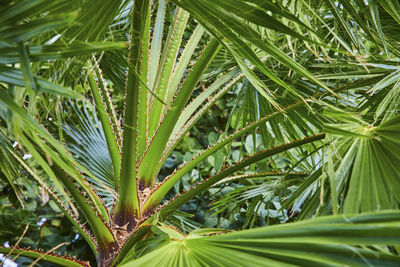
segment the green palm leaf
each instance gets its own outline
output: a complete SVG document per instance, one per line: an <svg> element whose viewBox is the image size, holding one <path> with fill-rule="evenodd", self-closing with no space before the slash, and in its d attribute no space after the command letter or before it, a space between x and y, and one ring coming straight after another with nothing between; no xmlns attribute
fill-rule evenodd
<svg viewBox="0 0 400 267"><path fill-rule="evenodd" d="M396 266L400 264L400 257L389 254L383 245L398 245L400 239L399 228L400 214L396 212L386 212L382 213L371 213L358 216L334 216L319 218L283 225L270 226L230 233L216 229L195 231L186 236L169 227L163 226L158 228L164 233L164 241L159 248L141 257L121 264L123 267L136 266L273 266ZM370 245L378 245L383 247L368 248Z"/></svg>
<svg viewBox="0 0 400 267"><path fill-rule="evenodd" d="M333 125L326 125L326 131L333 133L332 138L335 138L330 147L332 159L329 163L328 170L333 200L333 208L336 210L343 205L343 212L348 213L353 213L396 208L400 202L400 169L398 165L400 158L400 143L397 137L400 133L400 115L384 122L377 126L367 124L361 120ZM344 196L340 197L343 203L339 202L339 196ZM334 160L335 156L339 161Z"/></svg>

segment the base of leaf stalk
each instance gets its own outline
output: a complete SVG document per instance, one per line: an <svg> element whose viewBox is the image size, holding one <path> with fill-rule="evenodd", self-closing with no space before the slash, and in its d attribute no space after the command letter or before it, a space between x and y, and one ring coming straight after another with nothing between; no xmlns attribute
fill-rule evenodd
<svg viewBox="0 0 400 267"><path fill-rule="evenodd" d="M156 210L156 206L152 205L153 206L148 206L147 208L142 211L142 216L143 220L145 217L146 219L154 214Z"/></svg>
<svg viewBox="0 0 400 267"><path fill-rule="evenodd" d="M141 178L140 180L139 178L138 185L138 190L141 191L145 190L147 188L151 188L153 184L153 182L151 181L146 181L145 179Z"/></svg>
<svg viewBox="0 0 400 267"><path fill-rule="evenodd" d="M127 209L122 208L121 211L123 212L116 213L114 217L114 225L122 229L122 228L126 229L126 230L128 233L133 231L136 227L137 226L138 216L134 212Z"/></svg>
<svg viewBox="0 0 400 267"><path fill-rule="evenodd" d="M101 249L99 250L98 259L98 267L107 267L111 266L112 263L117 255L120 248L119 244L117 243L110 243L105 249Z"/></svg>

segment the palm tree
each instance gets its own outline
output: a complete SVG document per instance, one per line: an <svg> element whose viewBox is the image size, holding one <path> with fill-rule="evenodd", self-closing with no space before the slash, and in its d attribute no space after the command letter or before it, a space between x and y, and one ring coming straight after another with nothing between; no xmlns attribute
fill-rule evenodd
<svg viewBox="0 0 400 267"><path fill-rule="evenodd" d="M0 140L3 161L0 166L6 181L20 197L13 178L21 167L47 193L89 246L99 266L153 266L157 264L168 266L194 266L383 265L398 265L399 226L400 170L398 166L400 121L398 103L398 34L392 23L399 23L398 1L379 2L315 1L274 2L249 0L176 0L168 2L163 0L102 1L94 6L90 1L41 0L8 1L0 10L0 42L2 54L0 69L0 97L2 124ZM216 206L221 213L231 206L246 207L248 223L263 203L272 203L272 196L279 198L278 212L290 209L294 212L290 217L297 222L234 232L222 229L198 229L186 234L171 226L170 219L184 204L210 189L234 182L238 187L220 199ZM164 177L160 174L171 154L203 117L230 92L238 92L238 101L230 117L227 131L206 148ZM223 159L229 158L229 147L246 136L253 142L247 153L214 168L208 177L172 197L174 186L206 159L220 153ZM40 251L14 247L0 247L0 253L16 254L65 266L85 266L89 263ZM272 172L279 169L277 161L283 154L290 163L284 172ZM66 105L65 96L77 100L76 104ZM33 156L28 162L22 158L23 152ZM69 120L63 109L71 111ZM256 146L258 135L263 145ZM10 141L20 144L15 150Z"/></svg>

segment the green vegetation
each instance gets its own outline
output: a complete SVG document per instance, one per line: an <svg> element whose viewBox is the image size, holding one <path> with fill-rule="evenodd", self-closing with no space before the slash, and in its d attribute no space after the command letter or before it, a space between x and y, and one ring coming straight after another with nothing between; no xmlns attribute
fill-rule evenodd
<svg viewBox="0 0 400 267"><path fill-rule="evenodd" d="M7 0L0 4L0 234L2 257L22 265L58 266L400 266L400 66L400 5L397 0L363 1L176 0L93 1L39 0Z"/></svg>

